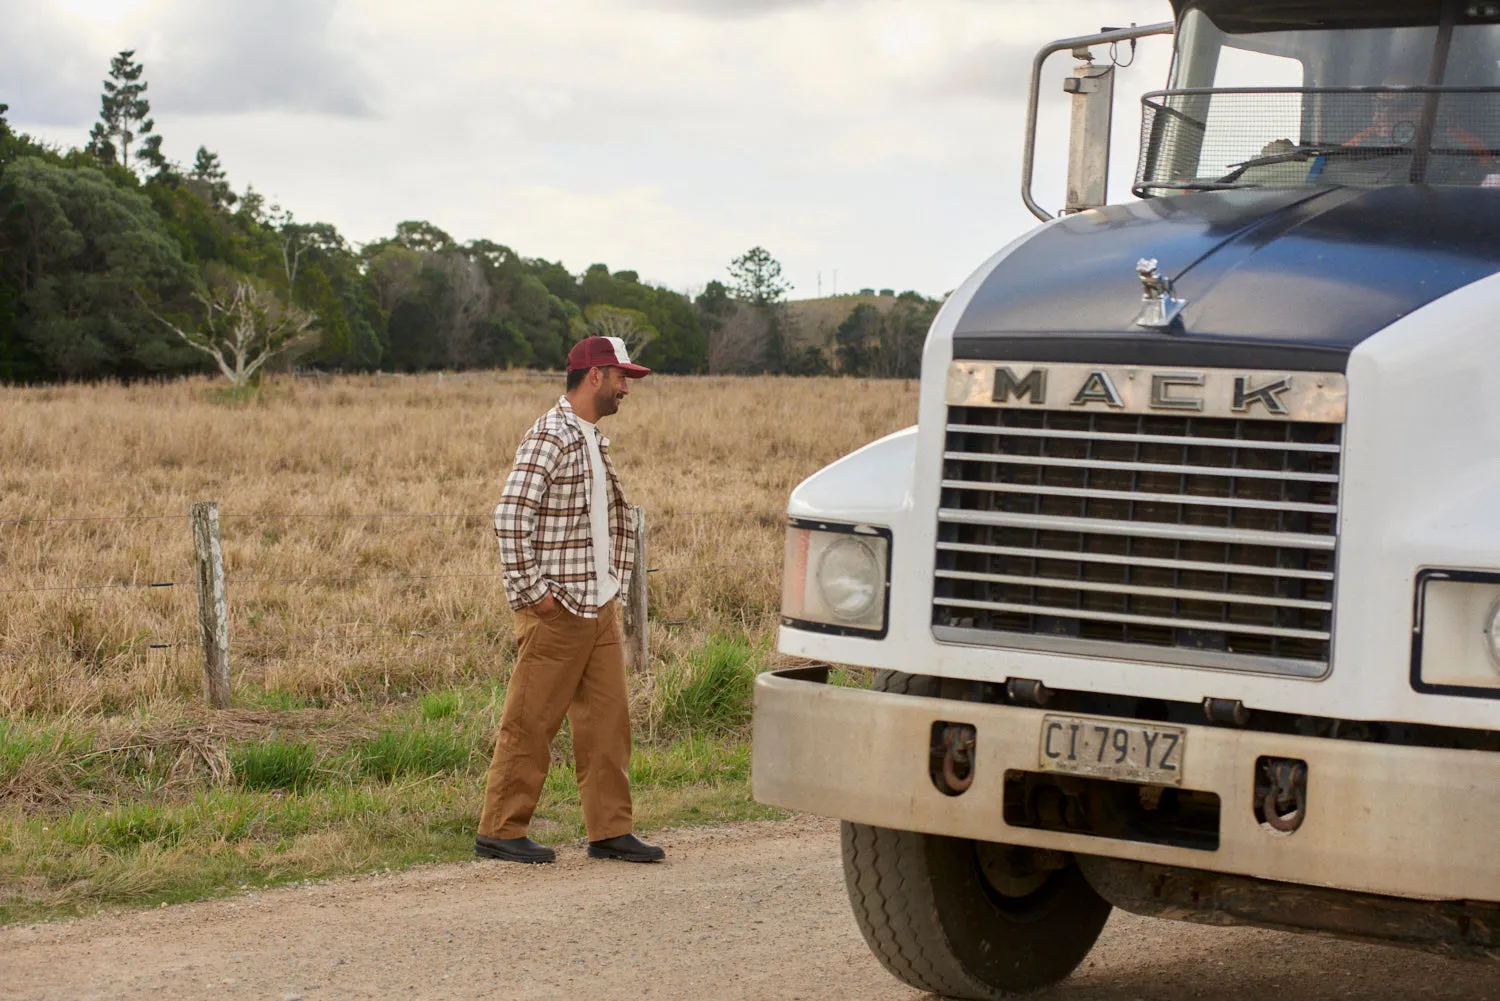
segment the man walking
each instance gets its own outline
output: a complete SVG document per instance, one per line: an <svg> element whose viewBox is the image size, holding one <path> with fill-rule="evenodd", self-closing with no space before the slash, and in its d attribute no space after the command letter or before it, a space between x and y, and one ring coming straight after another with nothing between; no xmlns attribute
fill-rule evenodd
<svg viewBox="0 0 1500 1001"><path fill-rule="evenodd" d="M647 863L664 859L663 849L641 842L634 834L628 774L631 742L618 596L633 567L635 544L626 501L609 457L609 443L595 427L599 418L614 414L629 392L628 380L646 376L650 370L631 363L624 343L619 338L589 337L575 345L568 356L567 393L524 436L494 515L507 594L515 613L518 659L507 690L499 735L488 774L476 845L478 856L527 863L553 863L556 853L526 836L550 762L550 746L566 714L571 724L578 784L591 857Z"/></svg>

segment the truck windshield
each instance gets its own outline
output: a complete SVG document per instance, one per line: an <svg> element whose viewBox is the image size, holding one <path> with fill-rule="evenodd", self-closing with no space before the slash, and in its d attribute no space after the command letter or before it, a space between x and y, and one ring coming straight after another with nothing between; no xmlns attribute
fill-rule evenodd
<svg viewBox="0 0 1500 1001"><path fill-rule="evenodd" d="M1187 190L1310 185L1379 185L1412 183L1500 186L1500 23L1459 23L1448 38L1437 26L1288 27L1278 30L1229 31L1201 9L1191 8L1181 17L1170 89L1146 95L1142 153L1135 191L1144 196ZM1435 59L1446 48L1439 85L1428 86Z"/></svg>

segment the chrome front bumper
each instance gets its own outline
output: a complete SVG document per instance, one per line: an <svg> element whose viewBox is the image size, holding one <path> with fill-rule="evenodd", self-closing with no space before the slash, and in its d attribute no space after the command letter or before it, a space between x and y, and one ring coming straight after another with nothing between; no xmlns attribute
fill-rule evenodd
<svg viewBox="0 0 1500 1001"><path fill-rule="evenodd" d="M884 827L1107 856L1358 891L1420 898L1500 901L1500 754L1319 739L1214 727L1187 727L1183 787L1221 796L1219 848L1209 851L1010 826L1003 814L1003 780L1006 770L1037 770L1043 710L832 687L811 679L813 671L762 673L755 689L753 784L755 798L766 804ZM1253 806L1256 760L1262 756L1293 758L1308 762L1307 813L1301 828L1290 835L1274 831L1257 821ZM977 729L973 783L962 796L943 795L928 776L931 727L937 721L968 723Z"/></svg>

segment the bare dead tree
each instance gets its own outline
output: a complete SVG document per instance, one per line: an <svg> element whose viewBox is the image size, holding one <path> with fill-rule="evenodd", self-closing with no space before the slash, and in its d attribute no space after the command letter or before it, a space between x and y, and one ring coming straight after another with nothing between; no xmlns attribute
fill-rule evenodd
<svg viewBox="0 0 1500 1001"><path fill-rule="evenodd" d="M764 310L743 304L737 304L735 309L710 336L708 348L709 371L714 374L726 374L752 372L763 369L766 340L769 332L770 322Z"/></svg>
<svg viewBox="0 0 1500 1001"><path fill-rule="evenodd" d="M241 389L267 361L294 345L310 331L317 318L314 313L282 302L262 284L249 277L235 276L219 282L194 297L205 307L205 318L199 330L186 330L147 307L149 313L190 346L212 357L222 373L236 390ZM288 264L290 274L296 264Z"/></svg>
<svg viewBox="0 0 1500 1001"><path fill-rule="evenodd" d="M281 244L281 252L287 283L287 291L288 301L291 301L295 291L297 273L300 265L300 259L305 249L300 239L294 233L283 237Z"/></svg>
<svg viewBox="0 0 1500 1001"><path fill-rule="evenodd" d="M641 311L605 305L591 305L584 312L585 334L595 336L616 337L623 341L631 357L636 357L641 349L659 336L659 332Z"/></svg>
<svg viewBox="0 0 1500 1001"><path fill-rule="evenodd" d="M421 252L423 267L443 274L446 286L438 310L439 331L445 364L460 368L472 366L479 362L478 326L494 313L494 292L479 263L460 251Z"/></svg>

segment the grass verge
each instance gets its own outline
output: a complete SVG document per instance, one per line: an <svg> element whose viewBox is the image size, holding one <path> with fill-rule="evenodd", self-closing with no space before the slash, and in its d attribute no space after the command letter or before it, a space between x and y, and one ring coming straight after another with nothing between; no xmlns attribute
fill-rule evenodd
<svg viewBox="0 0 1500 1001"><path fill-rule="evenodd" d="M472 858L474 831L503 689L492 685L427 693L402 703L334 709L248 709L212 715L174 703L141 710L128 717L50 717L0 722L0 924L55 919L119 907L145 907L217 896L283 883ZM684 660L662 666L643 693L630 775L640 830L780 816L751 800L747 725L758 651L744 640L717 638ZM585 837L566 727L558 742L531 833L545 843L570 842Z"/></svg>
<svg viewBox="0 0 1500 1001"><path fill-rule="evenodd" d="M324 786L292 793L235 786L209 790L183 802L139 803L104 809L80 808L59 817L0 814L0 923L29 922L88 914L108 907L147 907L212 897L276 884L471 858L482 781L466 775L387 782L371 781ZM632 763L637 825L642 830L780 816L750 798L748 745L689 740L639 751ZM585 837L573 768L559 765L549 774L532 832L544 844L574 841Z"/></svg>

